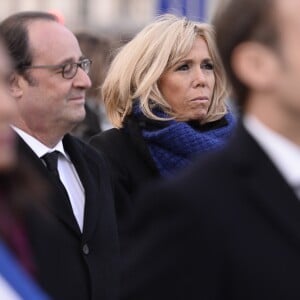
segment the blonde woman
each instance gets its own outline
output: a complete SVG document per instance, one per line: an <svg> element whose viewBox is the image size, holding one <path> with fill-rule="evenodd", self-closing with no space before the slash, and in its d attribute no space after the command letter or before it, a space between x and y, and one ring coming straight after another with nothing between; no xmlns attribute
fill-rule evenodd
<svg viewBox="0 0 300 300"><path fill-rule="evenodd" d="M116 179L122 185L122 197L131 195L144 183L155 177L162 176L167 176L188 165L194 156L219 148L226 142L234 127L235 122L225 103L226 91L226 82L221 62L216 49L214 38L214 31L210 25L191 21L171 15L163 15L147 26L122 48L113 61L102 88L103 97L109 118L115 128L100 134L91 139L91 144L104 153L110 160ZM123 200L121 205L128 205Z"/></svg>

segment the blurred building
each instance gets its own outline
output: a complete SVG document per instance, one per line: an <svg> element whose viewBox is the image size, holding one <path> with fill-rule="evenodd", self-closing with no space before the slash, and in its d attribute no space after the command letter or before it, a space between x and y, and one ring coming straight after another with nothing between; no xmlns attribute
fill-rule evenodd
<svg viewBox="0 0 300 300"><path fill-rule="evenodd" d="M54 11L62 15L67 26L75 30L87 29L96 31L101 30L105 32L118 32L127 33L134 32L142 27L160 13L167 12L183 15L187 15L189 18L201 20L209 20L214 7L218 0L8 0L0 2L0 20L15 12L26 10L33 10Z"/></svg>

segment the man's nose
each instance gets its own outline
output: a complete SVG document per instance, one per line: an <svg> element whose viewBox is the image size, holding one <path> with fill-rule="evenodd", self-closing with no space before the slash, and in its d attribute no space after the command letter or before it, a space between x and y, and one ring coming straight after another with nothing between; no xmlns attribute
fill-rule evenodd
<svg viewBox="0 0 300 300"><path fill-rule="evenodd" d="M74 78L73 85L81 88L86 89L90 88L92 84L91 80L89 76L84 70L79 67L77 71L77 73Z"/></svg>

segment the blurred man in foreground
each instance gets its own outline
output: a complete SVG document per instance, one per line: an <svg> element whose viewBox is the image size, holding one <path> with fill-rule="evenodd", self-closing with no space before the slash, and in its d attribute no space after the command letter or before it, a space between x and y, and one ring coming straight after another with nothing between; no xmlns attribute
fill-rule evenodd
<svg viewBox="0 0 300 300"><path fill-rule="evenodd" d="M33 219L37 214L38 209L37 201L42 200L41 191L44 183L42 183L31 168L21 158L17 159L17 148L15 135L10 125L16 113L16 105L9 94L9 81L12 70L11 61L3 44L2 36L0 38L0 298L7 300L23 299L28 300L34 299L39 300L44 300L48 299L44 293L36 286L32 278L35 272L35 267L28 235L27 218ZM40 187L35 186L40 182Z"/></svg>

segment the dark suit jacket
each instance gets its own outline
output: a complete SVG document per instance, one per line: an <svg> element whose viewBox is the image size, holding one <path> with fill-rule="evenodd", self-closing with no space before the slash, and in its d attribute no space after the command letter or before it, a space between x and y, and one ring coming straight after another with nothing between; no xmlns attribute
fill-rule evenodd
<svg viewBox="0 0 300 300"><path fill-rule="evenodd" d="M293 191L266 155L241 125L226 149L202 159L191 169L173 181L159 184L156 188L151 187L143 193L136 203L135 220L131 226L132 234L131 243L123 257L122 300L183 299L195 300L238 299L300 299L300 203Z"/></svg>
<svg viewBox="0 0 300 300"><path fill-rule="evenodd" d="M55 184L41 160L35 154L21 138L20 141L20 150L28 160L40 173L41 177L46 178L53 188L53 193L47 204L47 209L51 215L39 224L30 224L29 234L38 269L37 276L42 287L55 299L63 300L108 299L117 299L119 283L119 249L115 216L113 202L113 194L110 173L102 156L87 145L70 135L66 135L63 140L63 144L77 171L85 190L85 205L83 234L81 234L69 201L63 192Z"/></svg>

